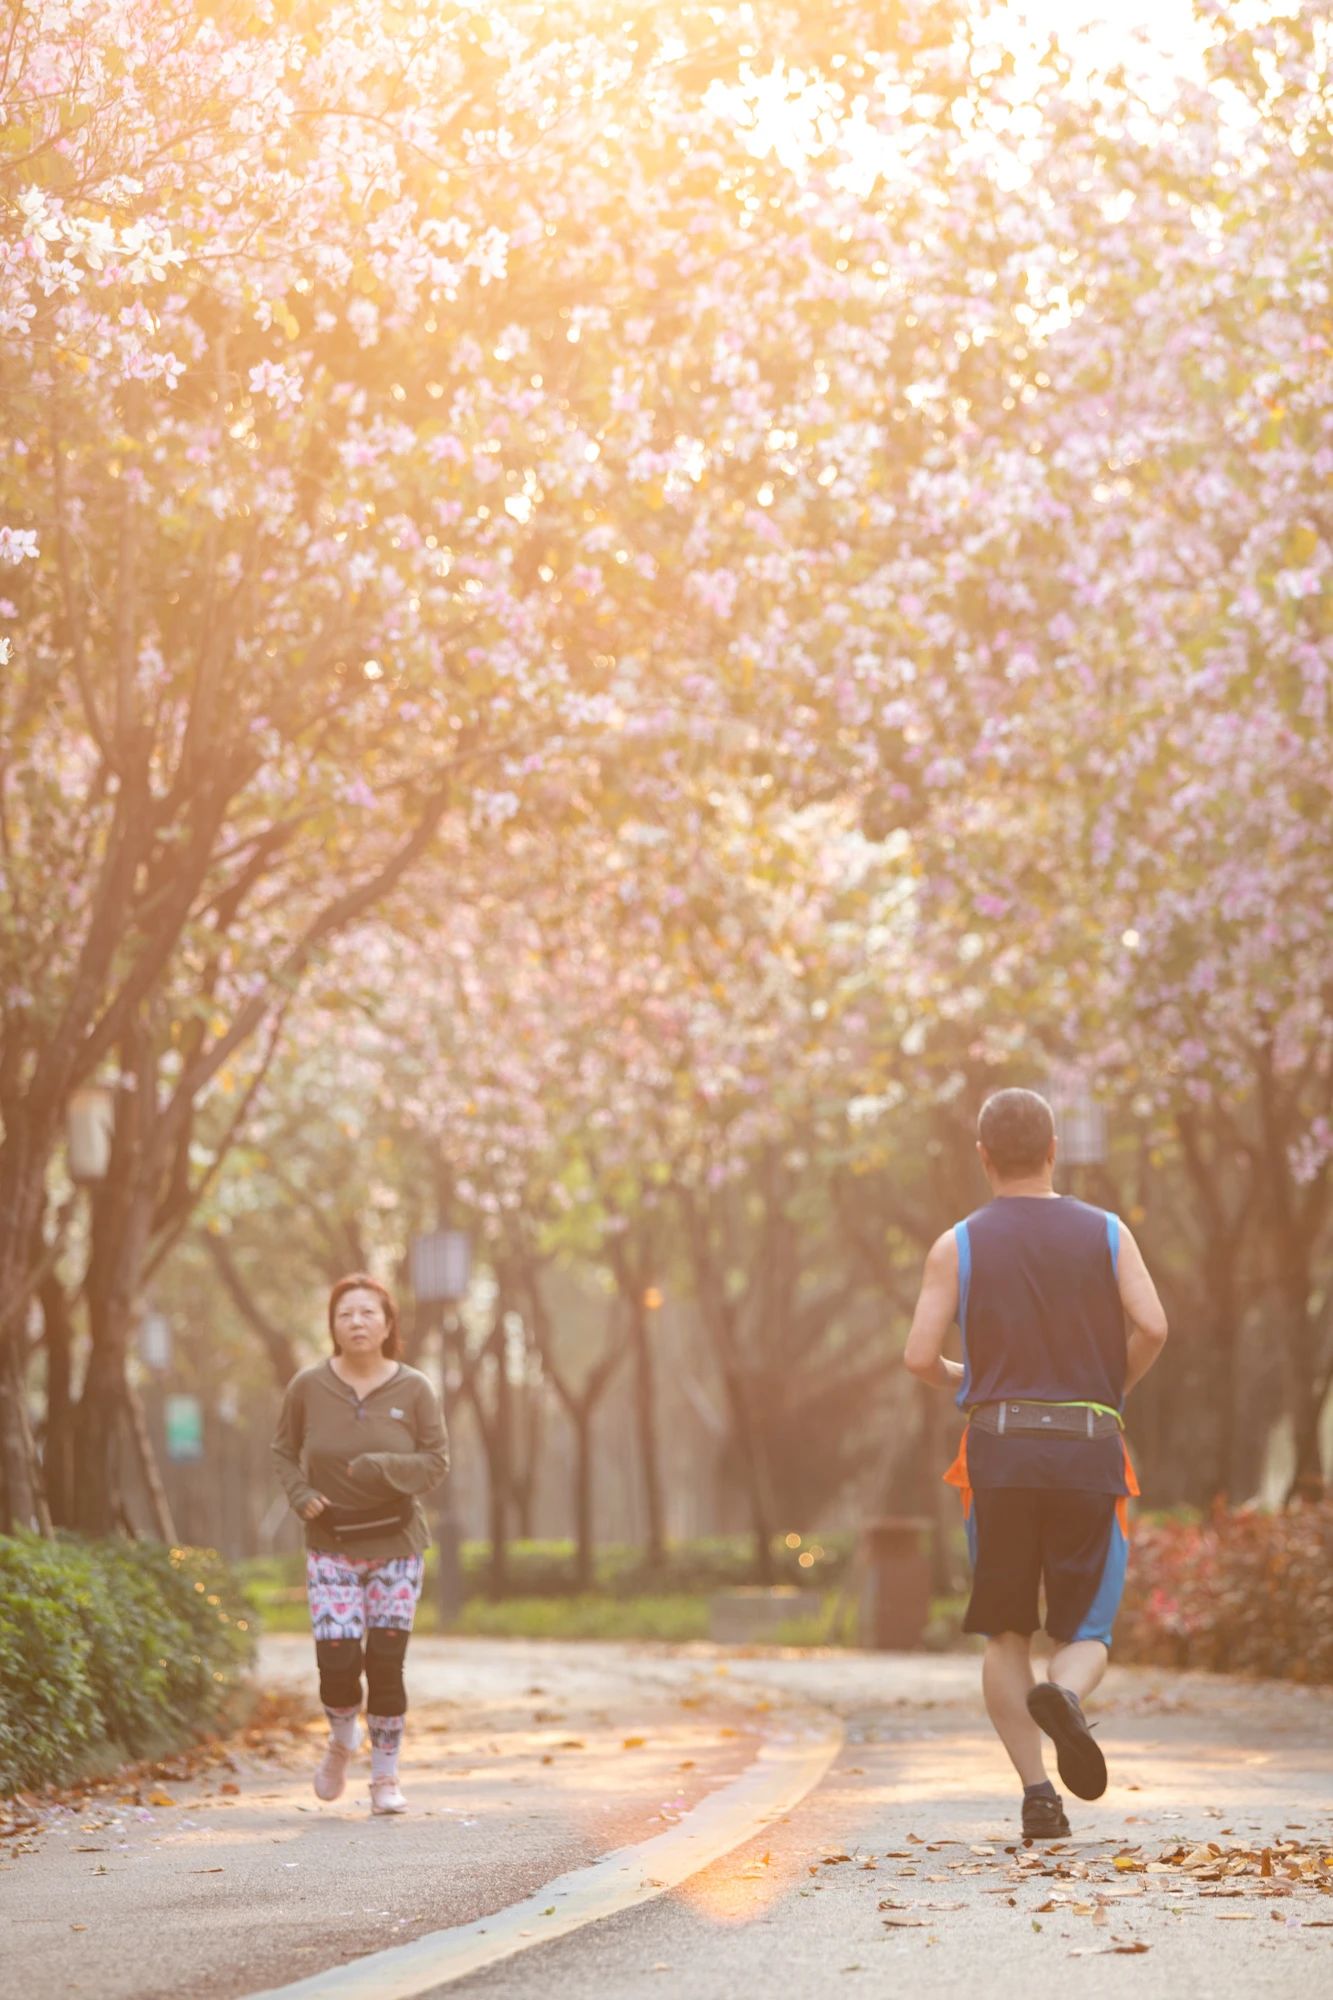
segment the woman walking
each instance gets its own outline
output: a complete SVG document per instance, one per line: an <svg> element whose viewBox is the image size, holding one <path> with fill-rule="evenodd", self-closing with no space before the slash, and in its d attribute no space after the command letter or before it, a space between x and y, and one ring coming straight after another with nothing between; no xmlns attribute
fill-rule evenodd
<svg viewBox="0 0 1333 2000"><path fill-rule="evenodd" d="M323 1705L330 1724L330 1741L313 1780L316 1797L329 1802L343 1794L349 1762L359 1746L363 1667L371 1745L371 1803L373 1813L401 1813L407 1805L397 1780L407 1703L402 1669L422 1580L429 1533L419 1497L439 1484L449 1470L448 1445L439 1402L427 1376L403 1364L396 1309L386 1288L359 1272L338 1280L327 1303L332 1356L296 1374L286 1392L272 1448L278 1475L305 1527L307 1583Z"/></svg>

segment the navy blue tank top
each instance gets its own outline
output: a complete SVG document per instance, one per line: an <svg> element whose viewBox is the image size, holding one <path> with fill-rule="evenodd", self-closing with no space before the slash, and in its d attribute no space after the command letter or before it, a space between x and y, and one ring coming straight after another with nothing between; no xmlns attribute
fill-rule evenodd
<svg viewBox="0 0 1333 2000"><path fill-rule="evenodd" d="M1000 1196L955 1227L959 1272L959 1316L965 1372L957 1400L962 1407L1016 1398L1048 1402L1091 1402L1119 1411L1125 1398L1126 1323L1117 1280L1120 1223L1114 1215L1069 1197ZM967 1461L973 1486L1058 1486L1117 1493L1125 1492L1124 1454L1120 1438L1093 1439L985 1434L971 1427Z"/></svg>

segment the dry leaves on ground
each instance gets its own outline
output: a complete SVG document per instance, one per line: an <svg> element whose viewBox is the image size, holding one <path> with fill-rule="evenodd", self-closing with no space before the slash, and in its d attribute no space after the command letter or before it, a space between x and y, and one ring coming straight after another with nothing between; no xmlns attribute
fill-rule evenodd
<svg viewBox="0 0 1333 2000"><path fill-rule="evenodd" d="M59 1812L119 1805L165 1810L181 1802L163 1789L163 1783L192 1783L221 1770L240 1771L239 1755L280 1762L295 1754L305 1755L311 1727L324 1727L307 1698L286 1691L270 1690L261 1695L244 1726L229 1736L211 1736L167 1758L123 1765L110 1775L37 1792L21 1792L0 1803L0 1841L38 1834ZM236 1795L241 1788L229 1779L216 1786L221 1794Z"/></svg>

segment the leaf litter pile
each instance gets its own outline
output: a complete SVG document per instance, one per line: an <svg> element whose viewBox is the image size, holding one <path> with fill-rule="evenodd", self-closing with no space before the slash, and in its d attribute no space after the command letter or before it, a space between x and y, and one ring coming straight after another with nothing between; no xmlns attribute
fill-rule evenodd
<svg viewBox="0 0 1333 2000"><path fill-rule="evenodd" d="M1220 1920L1255 1921L1266 1915L1286 1929L1333 1929L1333 1834L1309 1840L1275 1837L1265 1845L1226 1840L1227 1830L1217 1840L1156 1846L1104 1843L1111 1852L1091 1853L1085 1843L1063 1842L1006 1846L925 1841L909 1833L909 1846L875 1855L828 1853L808 1869L811 1876L849 1862L870 1873L897 1862L897 1878L960 1889L963 1877L1001 1874L1002 1881L987 1885L980 1893L1004 1897L1008 1905L1029 1918L1033 1932L1044 1930L1043 1918L1070 1917L1089 1920L1094 1939L1073 1949L1070 1956L1143 1954L1152 1946L1126 1929L1135 1907L1163 1909L1173 1916L1208 1913ZM940 1914L967 1909L966 1899L882 1896L877 1905L886 1929L933 1929ZM1245 1899L1259 1906L1234 1911L1213 1907L1219 1900ZM1019 1899L1024 1888L1037 1890L1042 1900ZM946 1858L948 1851L962 1847L963 1854Z"/></svg>
<svg viewBox="0 0 1333 2000"><path fill-rule="evenodd" d="M154 1822L156 1812L184 1804L165 1787L212 1780L212 1792L222 1798L238 1796L242 1786L234 1781L266 1765L287 1765L294 1755L307 1755L310 1734L322 1735L322 1724L305 1698L285 1691L266 1691L258 1700L244 1725L226 1737L210 1735L176 1754L160 1760L126 1764L106 1775L39 1792L20 1792L0 1801L0 1868L6 1858L34 1850L44 1831L103 1833L121 1828L127 1810L142 1824Z"/></svg>

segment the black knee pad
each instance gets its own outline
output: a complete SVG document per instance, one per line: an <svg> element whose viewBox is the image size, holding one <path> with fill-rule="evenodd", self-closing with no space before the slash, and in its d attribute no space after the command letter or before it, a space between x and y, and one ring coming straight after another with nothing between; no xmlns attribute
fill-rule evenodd
<svg viewBox="0 0 1333 2000"><path fill-rule="evenodd" d="M316 1641L316 1654L319 1671L321 1700L327 1708L360 1708L362 1692L361 1683L363 1660L361 1641L352 1639Z"/></svg>
<svg viewBox="0 0 1333 2000"><path fill-rule="evenodd" d="M366 1643L367 1712L384 1718L406 1714L407 1703L403 1674L404 1660L410 1634L406 1631L384 1628L370 1628Z"/></svg>

